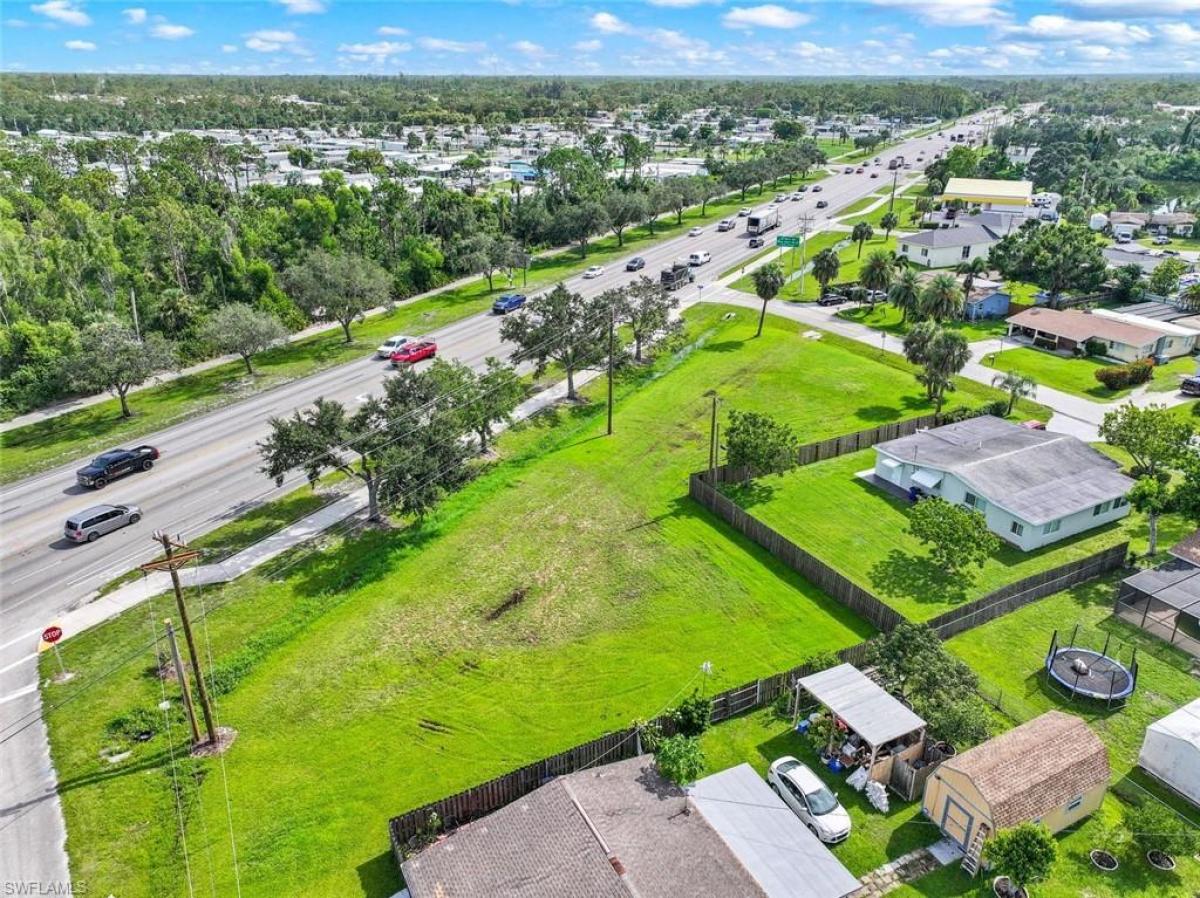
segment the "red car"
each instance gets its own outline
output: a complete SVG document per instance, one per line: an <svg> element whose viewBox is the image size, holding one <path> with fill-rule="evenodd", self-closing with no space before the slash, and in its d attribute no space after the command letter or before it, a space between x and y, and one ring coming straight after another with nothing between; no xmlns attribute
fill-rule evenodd
<svg viewBox="0 0 1200 898"><path fill-rule="evenodd" d="M392 366L415 363L422 360L435 357L437 352L437 345L433 340L407 343L390 355Z"/></svg>

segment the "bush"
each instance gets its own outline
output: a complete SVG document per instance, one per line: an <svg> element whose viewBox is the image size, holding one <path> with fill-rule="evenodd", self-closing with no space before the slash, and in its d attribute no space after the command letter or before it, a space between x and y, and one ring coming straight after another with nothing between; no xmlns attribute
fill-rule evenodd
<svg viewBox="0 0 1200 898"><path fill-rule="evenodd" d="M1107 344L1101 340L1089 339L1084 345L1085 354L1089 356L1104 356L1108 350Z"/></svg>
<svg viewBox="0 0 1200 898"><path fill-rule="evenodd" d="M999 399L988 403L980 407L978 411L978 415L990 415L1002 418L1006 418L1008 411L1008 400Z"/></svg>
<svg viewBox="0 0 1200 898"><path fill-rule="evenodd" d="M1129 373L1124 366L1112 366L1099 369L1094 372L1094 377L1107 389L1115 391L1130 386Z"/></svg>
<svg viewBox="0 0 1200 898"><path fill-rule="evenodd" d="M1129 374L1129 381L1131 385L1139 385L1147 382L1152 378L1154 369L1154 363L1149 359L1142 359L1125 365L1125 367Z"/></svg>
<svg viewBox="0 0 1200 898"><path fill-rule="evenodd" d="M655 751L655 761L659 772L663 777L680 786L692 783L702 774L705 766L705 759L697 739L679 734L660 741Z"/></svg>
<svg viewBox="0 0 1200 898"><path fill-rule="evenodd" d="M1198 841L1198 831L1181 819L1179 815L1168 807L1153 800L1148 800L1125 813L1126 826L1132 831L1134 840L1146 853L1155 851L1170 855L1186 856L1196 852Z"/></svg>
<svg viewBox="0 0 1200 898"><path fill-rule="evenodd" d="M712 704L710 699L694 691L693 695L682 702L670 712L679 732L685 736L694 737L702 735L710 726Z"/></svg>
<svg viewBox="0 0 1200 898"><path fill-rule="evenodd" d="M1009 877L1011 884L1018 889L1024 889L1028 884L1044 880L1049 874L1057 858L1057 844L1047 828L1041 824L1028 822L1009 829L1001 830L985 844L985 858L998 873Z"/></svg>

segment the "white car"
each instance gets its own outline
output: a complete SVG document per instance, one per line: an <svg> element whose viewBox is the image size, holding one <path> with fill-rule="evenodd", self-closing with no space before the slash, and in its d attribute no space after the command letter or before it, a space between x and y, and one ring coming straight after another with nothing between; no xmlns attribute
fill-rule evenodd
<svg viewBox="0 0 1200 898"><path fill-rule="evenodd" d="M768 784L822 842L833 843L844 841L851 832L851 819L848 813L841 805L836 796L813 771L794 757L786 756L778 759L770 765L767 776Z"/></svg>
<svg viewBox="0 0 1200 898"><path fill-rule="evenodd" d="M375 355L378 358L390 358L392 353L413 340L412 336L396 335L385 340L376 350Z"/></svg>
<svg viewBox="0 0 1200 898"><path fill-rule="evenodd" d="M742 207L738 212L738 217L746 217L750 215L752 210L748 207Z"/></svg>
<svg viewBox="0 0 1200 898"><path fill-rule="evenodd" d="M733 230L736 226L734 219L728 219L728 218L720 221L717 226L718 232L723 232Z"/></svg>
<svg viewBox="0 0 1200 898"><path fill-rule="evenodd" d="M696 226L688 230L688 236L692 237L699 236L703 233L702 227Z"/></svg>
<svg viewBox="0 0 1200 898"><path fill-rule="evenodd" d="M594 265L588 268L583 274L584 279L592 279L598 277L604 273L604 266Z"/></svg>
<svg viewBox="0 0 1200 898"><path fill-rule="evenodd" d="M691 252L687 263L691 266L699 266L708 263L711 259L711 253L707 251Z"/></svg>

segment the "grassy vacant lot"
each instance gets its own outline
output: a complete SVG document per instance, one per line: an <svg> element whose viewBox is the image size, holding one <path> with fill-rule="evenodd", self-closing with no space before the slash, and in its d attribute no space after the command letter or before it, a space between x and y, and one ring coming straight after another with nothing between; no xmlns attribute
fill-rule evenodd
<svg viewBox="0 0 1200 898"><path fill-rule="evenodd" d="M870 591L912 620L927 620L962 602L975 599L1004 584L1087 555L1130 537L1137 543L1144 539L1144 519L1133 514L1122 522L1073 537L1035 552L1023 552L1006 544L980 569L972 569L971 575L948 577L927 560L927 550L906 531L910 503L894 498L857 477L855 473L874 467L875 451L867 450L796 469L782 475L760 478L746 487L731 488L730 494L757 517ZM1187 532L1183 523L1166 519L1162 520L1164 545Z"/></svg>
<svg viewBox="0 0 1200 898"><path fill-rule="evenodd" d="M753 339L754 311L704 305L688 311L689 329L704 345L621 389L614 438L604 438L600 403L526 425L501 437L499 462L420 523L363 537L202 595L212 612L198 635L217 663L220 721L240 731L224 767L203 761L179 770L192 877L201 889L212 874L218 895L233 891L223 780L226 774L245 895L316 894L390 896L397 886L384 829L388 817L659 710L695 682L701 661L714 662L713 690L787 667L814 651L853 644L871 633L869 627L687 500L685 475L705 461L709 404L704 392L716 388L727 407L771 411L808 440L924 411L920 390L902 361L832 337L808 341L796 323L770 317L763 338ZM81 675L44 693L76 878L127 897L186 892L172 787L171 739L164 733L133 743L114 722L134 712L154 718L161 693L147 645L152 623L170 611L161 599L65 644L64 660ZM115 765L98 756L106 745L133 754ZM91 689L100 672L115 670Z"/></svg>
<svg viewBox="0 0 1200 898"><path fill-rule="evenodd" d="M1094 372L1113 363L1091 358L1069 358L1029 347L1021 347L987 355L982 360L984 365L1002 371L1017 371L1034 379L1037 383L1090 400L1108 402L1129 395L1134 389L1109 390L1095 379ZM1156 368L1148 389L1158 392L1169 392L1176 390L1180 375L1194 374L1196 370L1196 360L1186 355Z"/></svg>
<svg viewBox="0 0 1200 898"><path fill-rule="evenodd" d="M903 322L901 310L886 303L879 303L872 309L865 305L842 310L837 313L838 317L898 336L906 334L910 326L910 322ZM988 339L995 339L1007 332L1007 324L1002 318L989 320L969 321L957 320L943 323L946 329L959 331L970 342Z"/></svg>
<svg viewBox="0 0 1200 898"><path fill-rule="evenodd" d="M893 209L898 218L898 230L915 230L912 216L916 202L912 195L915 191L911 190L905 194L897 193ZM852 226L861 221L866 221L877 231L883 231L882 218L889 210L888 192L880 194L884 201L877 207L869 212L841 219L843 223Z"/></svg>
<svg viewBox="0 0 1200 898"><path fill-rule="evenodd" d="M814 256L822 250L847 243L837 252L842 263L835 283L855 281L862 264L873 250L895 250L896 237L886 238L880 232L864 243L861 256L857 243L849 243L849 233L844 231L824 231L807 240L807 251L802 255L800 250L784 252L779 262L789 278L802 267L802 261L810 267L803 280L803 292L801 288L801 280L798 275L787 283L779 295L780 299L796 301L815 301L820 295L819 285L811 273L811 263ZM731 283L730 288L751 294L755 293L752 276L748 274Z"/></svg>
<svg viewBox="0 0 1200 898"><path fill-rule="evenodd" d="M353 327L354 342L345 344L340 327L262 354L254 359L259 376L246 378L242 362L233 362L135 393L129 398L135 417L122 419L115 399L0 434L0 484L137 438L236 401L250 394L359 358L373 351L383 339L397 333L424 334L490 308L495 295L510 288L503 276L497 276L491 292L484 278L400 306L394 311L377 315ZM590 265L614 261L658 241L678 236L693 225L712 223L735 212L742 204L739 193L708 204L703 217L698 206L686 211L681 224L676 224L674 214L662 218L652 235L646 227L629 228L620 247L612 235L592 242L586 260L574 250L534 258L528 273L528 286L522 287L518 276L515 289L536 289L574 275ZM812 172L804 182L810 183L826 177L825 171ZM801 184L801 180L781 180L781 184Z"/></svg>
<svg viewBox="0 0 1200 898"><path fill-rule="evenodd" d="M1200 694L1200 683L1188 673L1190 662L1184 655L1110 617L1115 578L1106 578L1056 595L951 639L947 645L981 676L983 693L992 699L1002 692L1003 714L997 715L997 729L1004 729L1055 708L1083 716L1109 747L1115 793L1137 800L1152 792L1200 823L1196 810L1165 795L1134 768L1145 725ZM703 737L708 769L713 772L747 761L762 773L774 759L789 753L809 764L836 791L853 819L851 838L831 850L857 876L941 837L934 824L921 815L919 800L905 805L892 797L890 812L883 816L818 762L808 740L795 734L785 720L766 709L716 726ZM1049 881L1035 886L1038 898L1146 898L1193 894L1200 886L1200 865L1193 858L1179 858L1175 874L1153 873L1135 848L1125 851L1117 874L1101 874L1091 865L1087 852L1097 846L1102 824L1120 822L1124 801L1110 794L1099 814L1059 838L1059 860ZM1117 639L1139 644L1139 689L1123 710L1110 710L1071 701L1044 686L1040 665L1053 628L1070 629L1078 620L1100 644L1108 631ZM989 877L970 879L953 865L891 893L906 898L950 898L992 895Z"/></svg>

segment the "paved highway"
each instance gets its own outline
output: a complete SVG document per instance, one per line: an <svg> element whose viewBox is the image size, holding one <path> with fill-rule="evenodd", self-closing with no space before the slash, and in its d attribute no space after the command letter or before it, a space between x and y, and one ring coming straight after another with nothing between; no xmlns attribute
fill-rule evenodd
<svg viewBox="0 0 1200 898"><path fill-rule="evenodd" d="M0 489L0 774L0 869L27 882L52 883L66 880L66 858L62 849L63 829L40 716L33 654L40 631L60 612L84 602L99 586L151 557L156 552L149 535L159 528L191 539L296 486L299 476L277 489L260 471L256 442L267 434L267 419L302 409L321 396L353 405L379 388L389 369L385 361L364 358L263 393L144 438L162 450L162 457L151 472L134 474L96 493L75 486L74 471L88 461L87 457ZM709 250L713 260L697 270L696 284L681 292L686 303L724 270L756 254L748 247L743 218L734 231L720 232L711 224L697 237L682 236L638 252L647 262L639 274L626 273L623 259L595 279L571 278L568 286L589 295L620 285L642 273L655 279L662 268L696 250ZM882 163L861 174L844 174L841 164L821 184L823 190L780 205L784 225L767 237L799 232L801 217L810 216L810 231L821 229L839 211L864 196L891 184L886 162L899 153L912 160L920 149L928 158L949 146L941 137L914 139L881 154ZM487 356L506 357L512 350L499 339L499 318L481 314L432 333L442 356L479 366ZM135 502L143 508L143 521L90 544L71 545L61 538L62 525L70 514L98 503ZM38 723L9 741L3 740L28 719ZM767 193L746 203L756 209L765 208ZM829 208L817 211L815 201L824 199ZM916 167L900 179L917 175Z"/></svg>

